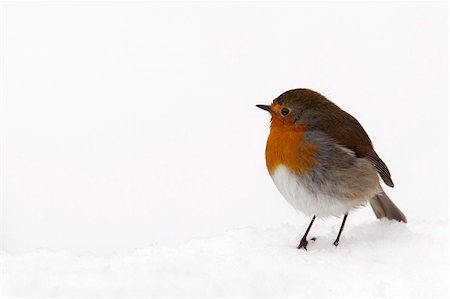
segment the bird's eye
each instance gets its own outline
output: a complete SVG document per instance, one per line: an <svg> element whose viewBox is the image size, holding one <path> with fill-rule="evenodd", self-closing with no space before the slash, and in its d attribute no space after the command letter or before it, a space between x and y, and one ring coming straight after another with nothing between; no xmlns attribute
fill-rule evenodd
<svg viewBox="0 0 450 299"><path fill-rule="evenodd" d="M281 114L284 116L288 115L290 111L289 109L285 108L284 107L281 111Z"/></svg>

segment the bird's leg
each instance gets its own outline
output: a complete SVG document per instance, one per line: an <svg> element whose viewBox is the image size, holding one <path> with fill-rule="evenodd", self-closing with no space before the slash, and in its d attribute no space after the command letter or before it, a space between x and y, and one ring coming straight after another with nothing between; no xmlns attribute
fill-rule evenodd
<svg viewBox="0 0 450 299"><path fill-rule="evenodd" d="M307 236L316 217L315 215L314 215L305 233L300 242L300 243L297 248L300 249L302 248L306 250L307 244L308 246ZM315 238L311 239L315 241Z"/></svg>
<svg viewBox="0 0 450 299"><path fill-rule="evenodd" d="M333 244L337 247L339 244L340 237L344 227L348 214L347 212L344 216L339 232L337 237Z"/></svg>

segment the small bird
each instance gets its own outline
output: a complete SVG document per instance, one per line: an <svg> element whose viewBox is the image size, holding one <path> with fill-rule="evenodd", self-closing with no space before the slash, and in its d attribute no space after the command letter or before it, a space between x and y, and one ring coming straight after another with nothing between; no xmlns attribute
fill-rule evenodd
<svg viewBox="0 0 450 299"><path fill-rule="evenodd" d="M309 89L293 89L282 94L269 105L255 105L271 114L271 124L265 154L268 171L277 188L290 205L312 219L297 248L306 249L308 244L307 236L316 217L344 216L338 235L333 244L338 246L342 231L350 210L364 205L369 201L377 218L386 218L407 223L406 217L384 192L380 184L378 174L387 186L395 187L388 168L375 151L368 135L356 119L322 95Z"/></svg>

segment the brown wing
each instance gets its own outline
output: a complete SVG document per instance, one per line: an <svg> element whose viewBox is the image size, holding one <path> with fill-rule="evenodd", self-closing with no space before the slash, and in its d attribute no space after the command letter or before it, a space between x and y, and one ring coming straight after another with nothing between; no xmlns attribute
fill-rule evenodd
<svg viewBox="0 0 450 299"><path fill-rule="evenodd" d="M357 120L349 114L342 110L338 108L330 113L326 113L318 126L322 130L335 140L341 145L353 150L358 158L366 158L372 162L383 180L389 187L394 187L394 184L391 178L391 175L386 164L382 161L373 148L371 140L363 128Z"/></svg>

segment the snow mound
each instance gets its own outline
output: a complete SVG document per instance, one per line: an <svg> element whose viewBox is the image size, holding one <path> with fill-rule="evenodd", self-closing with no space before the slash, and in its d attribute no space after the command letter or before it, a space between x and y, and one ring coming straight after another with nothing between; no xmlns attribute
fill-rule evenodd
<svg viewBox="0 0 450 299"><path fill-rule="evenodd" d="M76 255L66 252L41 251L15 255L3 253L1 258L3 294L7 296L211 296L412 296L424 297L448 295L448 227L446 222L422 223L412 222L406 225L387 221L374 221L346 227L339 247L335 248L332 244L339 226L330 227L316 222L310 235L318 237L317 241L309 244L308 252L295 248L307 224L302 226L284 225L278 228L269 229L247 228L230 231L220 236L199 240L193 240L183 245L169 247L156 245L149 248L137 250L129 255L106 257L86 255Z"/></svg>

